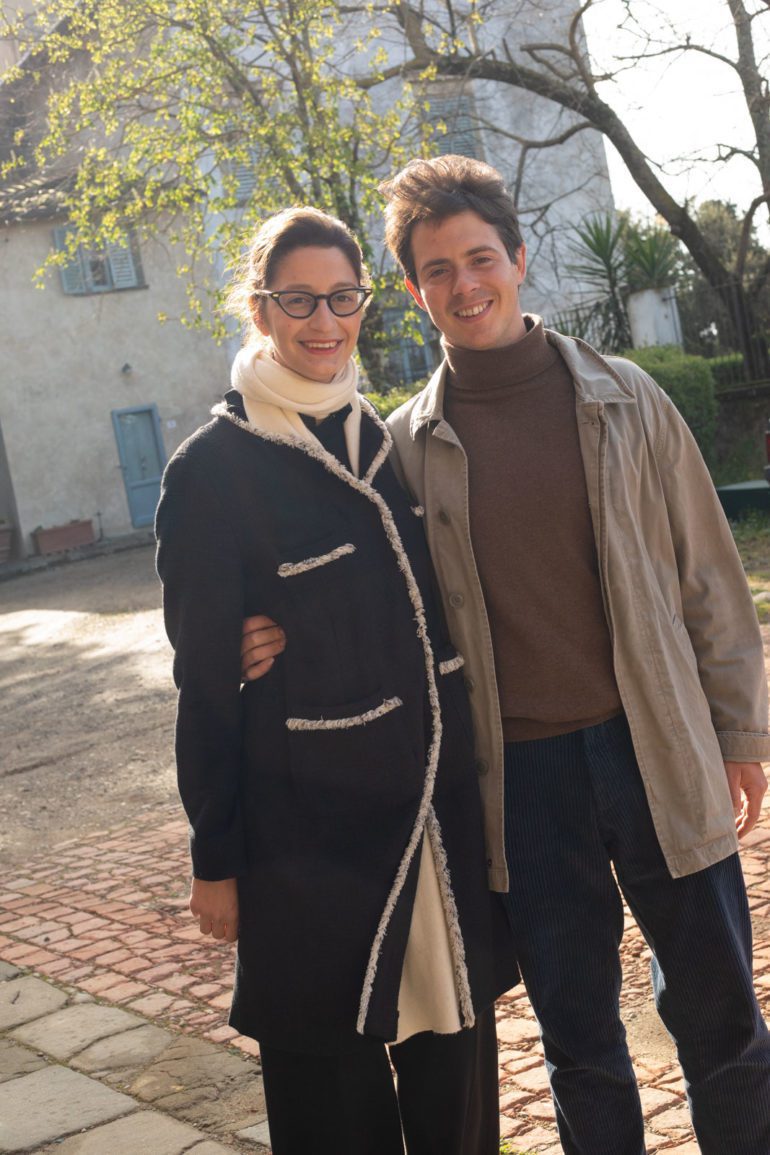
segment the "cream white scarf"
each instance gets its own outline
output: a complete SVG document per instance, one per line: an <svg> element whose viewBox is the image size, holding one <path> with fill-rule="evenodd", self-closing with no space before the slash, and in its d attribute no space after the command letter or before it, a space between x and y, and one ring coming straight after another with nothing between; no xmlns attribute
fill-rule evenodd
<svg viewBox="0 0 770 1155"><path fill-rule="evenodd" d="M320 445L319 440L305 424L299 414L306 414L320 420L350 403L352 409L344 424L345 439L353 473L358 477L359 463L361 408L357 391L358 369L352 358L330 383L317 382L300 375L281 365L270 356L269 348L251 345L241 348L234 361L231 372L231 385L242 395L247 418L255 428Z"/></svg>

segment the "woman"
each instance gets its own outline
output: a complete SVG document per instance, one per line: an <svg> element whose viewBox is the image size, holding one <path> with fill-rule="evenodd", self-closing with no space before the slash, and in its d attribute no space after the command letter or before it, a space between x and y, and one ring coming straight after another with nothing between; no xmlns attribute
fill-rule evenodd
<svg viewBox="0 0 770 1155"><path fill-rule="evenodd" d="M446 643L418 509L412 509L387 460L391 436L359 393L353 353L370 287L358 244L343 224L312 208L293 208L273 217L258 232L231 300L248 320L248 339L233 366L233 387L209 423L183 445L167 467L157 519L158 563L179 698L177 752L180 792L189 818L194 879L190 904L204 933L239 941L231 1024L259 1041L274 1155L400 1155L403 1129L408 1155L492 1155L498 1151L497 1072L492 1000L516 981L505 916L486 884L479 795L459 656ZM288 645L267 675L240 688L241 619L260 610L282 625ZM388 1054L398 1074L398 1096L391 1080Z"/></svg>

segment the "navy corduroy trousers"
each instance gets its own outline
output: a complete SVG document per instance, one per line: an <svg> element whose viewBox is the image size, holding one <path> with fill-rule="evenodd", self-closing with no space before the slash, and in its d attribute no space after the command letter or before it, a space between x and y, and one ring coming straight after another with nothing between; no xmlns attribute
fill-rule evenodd
<svg viewBox="0 0 770 1155"><path fill-rule="evenodd" d="M511 887L505 902L518 943L521 971L540 1026L561 1143L567 1155L644 1155L643 1112L618 1010L621 979L619 948L623 930L622 892L652 951L652 984L658 1011L677 1045L697 1140L704 1155L770 1155L770 1040L756 1000L751 973L751 931L747 899L738 854L686 878L671 878L657 840L625 717L557 737L505 745L505 836Z"/></svg>

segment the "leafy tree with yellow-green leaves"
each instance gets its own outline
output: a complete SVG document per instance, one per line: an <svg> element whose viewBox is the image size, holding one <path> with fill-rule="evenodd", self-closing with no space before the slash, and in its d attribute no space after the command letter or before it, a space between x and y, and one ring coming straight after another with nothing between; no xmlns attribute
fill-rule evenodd
<svg viewBox="0 0 770 1155"><path fill-rule="evenodd" d="M184 252L179 271L190 275L187 323L209 323L211 297L222 285L222 265L236 259L253 224L291 203L311 203L340 217L356 232L376 275L368 239L367 219L379 213L376 188L379 178L419 150L423 137L408 89L395 80L391 100L374 105L372 93L387 63L376 26L364 6L347 13L324 0L178 0L45 0L13 30L22 50L21 62L0 84L0 182L0 212L8 219L23 211L25 199L45 192L70 220L70 245L100 246L115 240L130 226L141 236L160 232ZM377 304L367 313L360 350L372 381L381 381L387 342ZM63 263L68 254L60 252L49 259Z"/></svg>

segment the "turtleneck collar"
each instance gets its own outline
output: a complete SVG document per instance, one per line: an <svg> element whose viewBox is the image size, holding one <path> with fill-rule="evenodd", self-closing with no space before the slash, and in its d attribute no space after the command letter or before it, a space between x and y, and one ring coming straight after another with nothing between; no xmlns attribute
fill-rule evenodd
<svg viewBox="0 0 770 1155"><path fill-rule="evenodd" d="M525 314L526 334L513 344L501 348L474 350L443 344L444 350L450 373L448 380L449 387L457 392L472 391L476 394L483 391L504 389L523 384L550 368L559 357L557 350L547 342L542 319L535 315Z"/></svg>

